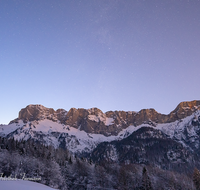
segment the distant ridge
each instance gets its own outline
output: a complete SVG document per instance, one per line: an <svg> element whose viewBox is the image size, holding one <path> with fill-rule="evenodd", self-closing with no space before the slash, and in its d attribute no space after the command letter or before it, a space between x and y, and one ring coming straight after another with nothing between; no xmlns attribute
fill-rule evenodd
<svg viewBox="0 0 200 190"><path fill-rule="evenodd" d="M192 101L188 101L179 103L177 107L171 112L167 115L159 113L155 110L151 108L152 109L143 109L138 112L130 111L127 112L123 111L110 111L103 113L100 109L96 108L86 109L81 108L77 109L72 107L69 111L62 109L55 110L51 108L47 108L42 105L29 105L25 108L21 109L21 110L17 119L11 121L10 124L18 121L19 120L23 120L25 123L29 121L39 121L45 119L51 120L55 122L59 122L65 125L69 125L89 133L102 134L106 136L113 135L117 135L121 130L126 128L131 125L137 126L143 123L160 123L166 123L173 122L191 115L191 114L200 109L200 100L196 100Z"/></svg>

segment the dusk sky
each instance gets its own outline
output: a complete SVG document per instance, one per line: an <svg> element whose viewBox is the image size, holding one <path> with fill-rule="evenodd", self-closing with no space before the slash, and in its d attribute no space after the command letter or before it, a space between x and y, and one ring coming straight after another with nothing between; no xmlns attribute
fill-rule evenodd
<svg viewBox="0 0 200 190"><path fill-rule="evenodd" d="M30 104L40 104L46 107L57 109L62 108L68 111L72 107L85 109L96 107L104 112L112 110L137 111L148 108L153 108L160 113L167 114L173 110L181 101L200 100L200 4L200 0L0 0L0 78L1 82L0 105L0 124L6 124L17 117L20 110Z"/></svg>

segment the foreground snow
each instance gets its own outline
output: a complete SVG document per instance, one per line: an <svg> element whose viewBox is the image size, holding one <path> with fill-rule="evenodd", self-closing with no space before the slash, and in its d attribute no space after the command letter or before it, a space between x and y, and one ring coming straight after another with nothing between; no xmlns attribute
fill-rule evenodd
<svg viewBox="0 0 200 190"><path fill-rule="evenodd" d="M15 180L11 181L13 180L8 181L6 180L0 180L0 189L3 190L56 190L45 185L40 184L35 182L33 182L22 180Z"/></svg>

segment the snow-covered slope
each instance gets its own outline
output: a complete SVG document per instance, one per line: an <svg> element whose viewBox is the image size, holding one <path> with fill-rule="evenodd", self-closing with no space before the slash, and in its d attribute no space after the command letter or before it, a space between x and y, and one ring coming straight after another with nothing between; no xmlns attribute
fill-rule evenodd
<svg viewBox="0 0 200 190"><path fill-rule="evenodd" d="M94 148L95 148L98 143L106 141L110 141L121 138L118 134L118 136L111 136L107 137L101 134L90 134L75 128L68 125L65 125L58 122L53 122L52 120L44 119L45 120L38 121L34 121L25 123L21 120L17 123L13 123L9 125L6 125L0 126L0 135L3 137L7 137L11 138L14 137L14 139L19 140L26 140L30 139L30 138L41 142L48 145L52 145L55 147L64 146L73 152L79 152L86 151L86 152L90 151Z"/></svg>
<svg viewBox="0 0 200 190"><path fill-rule="evenodd" d="M192 114L192 115L180 120L174 122L161 124L157 124L150 121L135 127L136 126L131 125L125 129L121 130L117 135L105 136L102 134L98 134L88 133L82 130L72 127L68 125L62 124L58 121L54 121L46 119L37 121L30 121L25 124L22 120L18 120L18 122L7 125L0 125L0 136L5 137L11 138L13 137L18 140L24 140L33 139L40 142L48 145L52 145L57 148L58 147L63 147L68 149L73 152L79 153L84 151L85 152L89 152L95 148L99 143L107 141L120 140L127 137L135 131L143 127L153 127L162 131L166 134L171 138L177 141L181 142L186 146L190 145L190 147L195 148L199 148L199 130L198 121L200 121L200 111L198 110ZM108 126L114 120L106 118L105 122ZM92 117L89 119L98 119Z"/></svg>
<svg viewBox="0 0 200 190"><path fill-rule="evenodd" d="M156 129L158 129L162 131L166 134L171 138L182 143L185 146L189 146L193 150L197 150L200 146L200 140L199 142L200 136L200 112L199 110L195 112L192 115L185 118L171 123L159 124L156 127Z"/></svg>
<svg viewBox="0 0 200 190"><path fill-rule="evenodd" d="M0 189L3 190L56 190L54 189L49 187L45 185L40 184L35 182L33 182L22 180L0 180Z"/></svg>

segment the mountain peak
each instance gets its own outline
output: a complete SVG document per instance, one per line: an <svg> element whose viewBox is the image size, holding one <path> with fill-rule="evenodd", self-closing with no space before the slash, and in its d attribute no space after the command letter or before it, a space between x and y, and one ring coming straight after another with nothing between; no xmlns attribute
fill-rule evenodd
<svg viewBox="0 0 200 190"><path fill-rule="evenodd" d="M41 105L31 105L33 104L29 105L25 108L21 109L20 113L19 111L19 115L18 119L20 119L24 121L31 121L43 119L50 116L55 113L55 110L52 108L47 108Z"/></svg>
<svg viewBox="0 0 200 190"><path fill-rule="evenodd" d="M178 105L173 112L176 112L180 109L198 109L196 108L200 106L200 101L196 100L192 100L194 101L185 101L178 104Z"/></svg>
<svg viewBox="0 0 200 190"><path fill-rule="evenodd" d="M195 111L200 109L200 102L199 100L196 100L192 101L186 101L179 103L177 107L169 114L170 118L173 118L172 121L176 121L174 120L185 118L185 117L190 115L195 112Z"/></svg>

